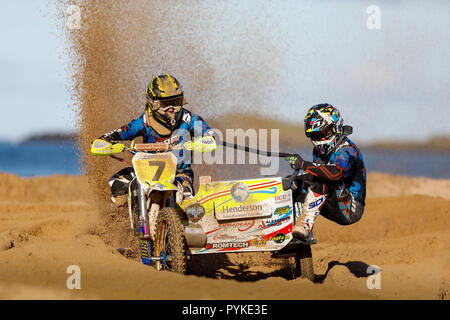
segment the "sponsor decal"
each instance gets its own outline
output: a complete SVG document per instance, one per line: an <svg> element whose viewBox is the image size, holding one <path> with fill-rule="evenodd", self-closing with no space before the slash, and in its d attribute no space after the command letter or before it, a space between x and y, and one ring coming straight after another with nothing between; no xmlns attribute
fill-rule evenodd
<svg viewBox="0 0 450 320"><path fill-rule="evenodd" d="M250 191L255 192L255 190L266 189L271 187L275 187L275 193L278 189L276 186L280 184L279 182L275 181L268 181L262 183L252 184L248 186L241 182L235 183L231 189L233 189L233 194L235 194L234 200L239 202L245 198L246 191L244 190L248 189L250 194ZM199 203L204 203L213 200L217 198L224 197L232 194L230 189L226 189L221 191L216 192L206 195L200 199ZM213 183L213 188L217 187L221 184ZM227 186L232 184L235 182L231 182Z"/></svg>
<svg viewBox="0 0 450 320"><path fill-rule="evenodd" d="M149 254L148 241L144 240L142 240L141 242L140 240L141 254L142 258L150 259L149 258Z"/></svg>
<svg viewBox="0 0 450 320"><path fill-rule="evenodd" d="M290 236L280 232L269 238L271 239L268 239L277 243L281 243L285 241L286 240L290 239Z"/></svg>
<svg viewBox="0 0 450 320"><path fill-rule="evenodd" d="M154 184L153 188L156 189L163 189L164 187L164 185L160 183L155 183L157 184Z"/></svg>
<svg viewBox="0 0 450 320"><path fill-rule="evenodd" d="M248 199L250 192L249 194L249 189L247 185L241 182L238 182L231 187L230 193L233 199L237 202L244 202Z"/></svg>
<svg viewBox="0 0 450 320"><path fill-rule="evenodd" d="M258 247L265 246L267 242L266 240L262 239L254 239L256 240L251 240L250 242L250 246L254 246Z"/></svg>
<svg viewBox="0 0 450 320"><path fill-rule="evenodd" d="M252 211L261 211L263 210L263 206L261 205L243 205L236 207L232 207L224 206L222 210L222 213L236 213Z"/></svg>
<svg viewBox="0 0 450 320"><path fill-rule="evenodd" d="M280 195L274 196L275 203L281 203L286 202L291 200L291 198L290 193L285 193Z"/></svg>
<svg viewBox="0 0 450 320"><path fill-rule="evenodd" d="M309 205L309 209L315 208L316 207L320 205L324 201L325 197L322 196L321 198L314 202Z"/></svg>
<svg viewBox="0 0 450 320"><path fill-rule="evenodd" d="M275 210L274 213L276 215L283 215L288 213L290 209L290 206L283 206L285 207L280 207Z"/></svg>
<svg viewBox="0 0 450 320"><path fill-rule="evenodd" d="M288 217L284 217L284 218L277 219L273 219L262 221L261 222L259 226L261 228L265 228L269 227L276 226L283 224L283 223L288 221Z"/></svg>
<svg viewBox="0 0 450 320"><path fill-rule="evenodd" d="M221 224L221 227L224 228L235 228L239 231L241 232L249 230L249 229L255 225L255 219L251 220L235 222Z"/></svg>
<svg viewBox="0 0 450 320"><path fill-rule="evenodd" d="M185 113L183 117L183 121L189 124L191 120L191 115L189 113Z"/></svg>
<svg viewBox="0 0 450 320"><path fill-rule="evenodd" d="M226 242L222 243L210 243L205 246L206 249L218 249L237 248L246 248L250 245L249 244L248 242Z"/></svg>
<svg viewBox="0 0 450 320"><path fill-rule="evenodd" d="M198 221L204 216L205 212L205 208L199 204L197 203L187 206L186 209L186 213L189 220L193 222L197 222Z"/></svg>
<svg viewBox="0 0 450 320"><path fill-rule="evenodd" d="M220 234L217 234L213 236L213 240L233 240L237 238L236 236L223 233L218 233Z"/></svg>
<svg viewBox="0 0 450 320"><path fill-rule="evenodd" d="M268 217L272 216L273 212L273 208L271 207L270 203L255 203L253 204L248 204L237 206L238 207L223 205L217 209L221 211L216 211L215 216L216 214L216 219L221 220L230 220L248 218L264 217Z"/></svg>

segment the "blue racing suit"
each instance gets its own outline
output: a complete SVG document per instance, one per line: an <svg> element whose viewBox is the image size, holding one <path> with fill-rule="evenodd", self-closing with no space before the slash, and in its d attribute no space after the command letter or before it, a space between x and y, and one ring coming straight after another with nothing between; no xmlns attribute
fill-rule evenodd
<svg viewBox="0 0 450 320"><path fill-rule="evenodd" d="M119 129L110 132L100 137L102 139L112 141L132 140L140 136L143 137L143 143L161 143L180 144L187 139L192 139L204 135L213 135L213 131L209 125L199 116L183 108L180 125L168 135L161 135L155 129L150 126L148 117L151 116L145 111L141 116L125 125ZM175 181L180 183L185 186L188 185L193 191L193 172L191 168L191 162L189 156L184 157L183 148L173 153L177 156L178 161ZM113 176L110 180L111 189L113 197L127 193L126 182L130 180L131 176L132 168L125 168Z"/></svg>

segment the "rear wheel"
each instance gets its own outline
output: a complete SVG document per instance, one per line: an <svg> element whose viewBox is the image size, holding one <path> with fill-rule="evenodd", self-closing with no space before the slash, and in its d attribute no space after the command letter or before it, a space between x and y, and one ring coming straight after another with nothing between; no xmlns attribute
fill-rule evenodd
<svg viewBox="0 0 450 320"><path fill-rule="evenodd" d="M187 249L184 233L184 227L175 209L168 207L160 210L158 215L156 227L156 239L154 243L154 252L156 256L161 259L155 263L158 270L167 270L178 273L185 274L187 269L187 257L186 253Z"/></svg>
<svg viewBox="0 0 450 320"><path fill-rule="evenodd" d="M303 245L298 248L295 257L295 263L297 272L297 276L308 279L314 282L315 278L313 265L312 254L310 245Z"/></svg>
<svg viewBox="0 0 450 320"><path fill-rule="evenodd" d="M295 254L287 258L288 267L286 268L286 272L287 278L291 280L299 278L303 278L308 279L313 282L315 281L311 249L310 245L300 245L295 250Z"/></svg>

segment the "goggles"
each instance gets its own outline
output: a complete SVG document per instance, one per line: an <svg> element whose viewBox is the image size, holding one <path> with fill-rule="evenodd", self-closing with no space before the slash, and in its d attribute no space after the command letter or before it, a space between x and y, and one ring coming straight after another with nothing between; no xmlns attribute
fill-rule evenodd
<svg viewBox="0 0 450 320"><path fill-rule="evenodd" d="M314 141L318 141L317 142L329 140L335 133L332 126L327 126L327 127L319 131L313 132L309 132L307 136L309 138Z"/></svg>
<svg viewBox="0 0 450 320"><path fill-rule="evenodd" d="M147 98L148 102L150 106L153 111L161 111L165 112L169 110L170 109L174 109L175 112L179 112L181 109L183 105L184 100L183 96L182 96L171 99L163 100L153 100L148 97Z"/></svg>

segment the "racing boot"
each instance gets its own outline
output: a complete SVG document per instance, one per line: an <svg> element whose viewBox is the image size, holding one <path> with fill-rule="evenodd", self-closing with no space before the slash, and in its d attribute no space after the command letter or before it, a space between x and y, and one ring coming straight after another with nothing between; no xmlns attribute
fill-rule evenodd
<svg viewBox="0 0 450 320"><path fill-rule="evenodd" d="M193 191L191 186L189 185L183 185L183 198L186 199L192 199L193 197Z"/></svg>
<svg viewBox="0 0 450 320"><path fill-rule="evenodd" d="M313 238L312 230L316 219L320 212L320 210L325 202L326 198L325 195L323 195L316 193L310 189L309 189L302 207L301 214L299 218L297 219L292 231L293 237L304 241L311 241Z"/></svg>
<svg viewBox="0 0 450 320"><path fill-rule="evenodd" d="M192 199L194 195L193 189L192 186L189 181L185 180L181 182L177 181L176 184L178 190L176 193L176 202L179 203L185 200Z"/></svg>
<svg viewBox="0 0 450 320"><path fill-rule="evenodd" d="M108 183L110 187L111 191L111 208L122 208L127 206L128 191L129 185L134 176L133 168L124 168L115 174L109 179Z"/></svg>

